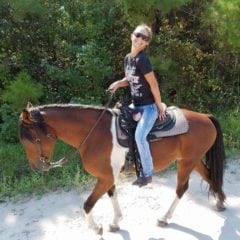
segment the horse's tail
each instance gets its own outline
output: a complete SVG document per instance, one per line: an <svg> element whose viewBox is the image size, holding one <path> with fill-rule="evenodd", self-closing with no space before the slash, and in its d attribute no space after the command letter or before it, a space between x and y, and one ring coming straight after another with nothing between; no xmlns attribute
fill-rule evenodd
<svg viewBox="0 0 240 240"><path fill-rule="evenodd" d="M217 135L214 143L211 147L206 154L206 163L209 170L209 176L212 183L212 186L210 186L210 190L213 194L217 192L220 196L218 197L223 198L220 200L224 201L225 197L225 196L222 190L223 183L223 179L225 160L225 153L223 140L223 136L220 124L218 120L213 116L209 114L209 119L211 120L215 127L217 132Z"/></svg>

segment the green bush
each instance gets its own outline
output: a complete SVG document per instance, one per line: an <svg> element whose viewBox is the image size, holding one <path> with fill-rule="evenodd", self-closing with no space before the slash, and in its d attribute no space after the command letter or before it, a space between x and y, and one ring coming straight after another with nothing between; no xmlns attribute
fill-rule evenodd
<svg viewBox="0 0 240 240"><path fill-rule="evenodd" d="M3 104L0 108L0 120L1 118L0 125L0 141L2 141L8 143L14 143L17 141L18 137L18 128L17 130L18 124L18 117L19 117L16 111L13 110L11 106L7 104Z"/></svg>
<svg viewBox="0 0 240 240"><path fill-rule="evenodd" d="M27 103L28 101L35 102L43 95L42 86L38 83L33 82L30 75L24 71L23 71L18 74L16 78L6 89L3 93L2 98L5 101L10 103L16 111L20 111Z"/></svg>
<svg viewBox="0 0 240 240"><path fill-rule="evenodd" d="M79 160L79 154L77 150L71 155L68 163L64 167L60 168L55 168L45 173L36 173L32 171L29 165L22 145L18 144L7 144L5 143L0 145L0 199L9 196L14 196L20 193L35 193L39 194L46 191L50 190L54 190L60 187L67 189L71 188L75 186L77 187L81 186L91 179L89 175L85 172ZM71 147L60 141L58 141L55 147L52 158L54 162L55 161L70 153Z"/></svg>
<svg viewBox="0 0 240 240"><path fill-rule="evenodd" d="M0 33L1 44L0 51L0 162L0 182L1 191L11 195L17 188L21 192L61 186L72 185L86 177L78 160L71 161L67 166L61 169L56 169L44 174L36 174L31 172L21 148L17 144L8 145L17 141L17 126L19 113L28 101L40 104L66 102L77 102L89 104L103 104L106 99L104 92L105 88L112 82L123 77L123 58L130 49L131 45L130 36L135 26L143 21L152 26L154 37L148 50L153 63L155 72L160 84L162 98L168 105L173 104L204 112L218 112L223 128L225 145L229 149L239 149L239 109L231 111L234 106L239 105L239 42L238 11L237 0L228 1L188 0L141 1L129 0L124 1L94 0L64 1L20 0L0 1L1 12ZM122 96L129 96L129 90L122 89L115 94L112 104ZM57 144L56 151L60 153L65 149Z"/></svg>
<svg viewBox="0 0 240 240"><path fill-rule="evenodd" d="M231 110L231 111L223 113L218 113L217 115L219 119L223 130L225 147L227 147L226 148L230 154L233 154L240 151L240 126L239 122L240 116L240 109L236 108L235 110Z"/></svg>
<svg viewBox="0 0 240 240"><path fill-rule="evenodd" d="M16 179L20 178L20 177L30 173L30 170L25 159L25 154L21 145L19 144L10 144L2 143L1 141L0 154L0 167L1 165L0 171L0 175L1 179L4 175L6 178L13 179L17 178Z"/></svg>

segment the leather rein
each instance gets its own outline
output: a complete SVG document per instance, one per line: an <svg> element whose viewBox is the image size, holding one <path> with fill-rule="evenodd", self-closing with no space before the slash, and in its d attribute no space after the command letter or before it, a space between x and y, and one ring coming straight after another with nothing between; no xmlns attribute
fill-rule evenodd
<svg viewBox="0 0 240 240"><path fill-rule="evenodd" d="M43 166L47 166L49 168L46 170L57 167L61 167L67 163L70 157L71 155L71 157L76 154L79 153L79 149L84 145L91 135L98 124L109 107L112 100L113 94L110 94L110 96L107 103L95 123L89 131L88 133L76 149L69 150L66 155L59 160L54 162L52 162L45 156L44 155L43 150L42 143L36 128L34 128L35 132L35 137L34 141L38 146L40 155L40 159L39 159L43 164ZM47 138L52 138L50 139L56 140L57 138L58 137L49 133L46 133ZM34 124L35 123L31 124L33 126Z"/></svg>

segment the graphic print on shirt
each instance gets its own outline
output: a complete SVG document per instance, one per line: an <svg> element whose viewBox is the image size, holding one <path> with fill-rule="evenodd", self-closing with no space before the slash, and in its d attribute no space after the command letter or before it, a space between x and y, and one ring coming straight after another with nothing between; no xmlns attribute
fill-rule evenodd
<svg viewBox="0 0 240 240"><path fill-rule="evenodd" d="M134 75L136 70L136 66L127 65L126 68L126 72L125 74L130 86L131 91L131 95L137 97L142 97L142 93L141 90L140 90L143 85L139 82L139 76L136 76Z"/></svg>

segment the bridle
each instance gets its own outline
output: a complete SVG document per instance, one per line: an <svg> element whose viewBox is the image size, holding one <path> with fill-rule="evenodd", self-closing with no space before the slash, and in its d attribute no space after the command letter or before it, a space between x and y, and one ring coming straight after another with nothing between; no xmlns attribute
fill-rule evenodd
<svg viewBox="0 0 240 240"><path fill-rule="evenodd" d="M45 156L41 139L39 136L38 129L39 127L37 121L33 121L33 123L21 123L26 127L31 129L32 137L33 137L32 142L37 145L40 157L39 156L39 160L42 164L42 170L47 171L51 168L58 167L60 163L61 162L57 162L51 163L49 159ZM52 139L54 142L57 138L57 136L47 132L47 129L45 134L48 139Z"/></svg>
<svg viewBox="0 0 240 240"><path fill-rule="evenodd" d="M22 123L33 129L35 134L33 141L37 144L39 150L40 156L39 160L42 164L43 169L44 171L48 171L49 169L57 167L61 167L68 162L69 156L78 153L79 149L84 145L90 136L109 107L112 100L113 94L110 94L109 100L108 101L95 123L89 131L85 138L83 140L79 145L77 148L70 150L64 157L57 161L53 162L52 162L45 156L43 151L42 142L39 136L37 128L38 128L37 121L31 120L34 122L30 124L28 123ZM46 137L50 139L57 140L57 136L46 132ZM44 123L46 126L48 125Z"/></svg>
<svg viewBox="0 0 240 240"><path fill-rule="evenodd" d="M37 132L37 130L38 129L34 128L35 132L35 139L33 140L37 145L39 150L40 156L39 160L42 164L43 168L45 168L45 166L51 166L51 162L50 161L44 154L42 143L42 142ZM52 134L48 133L46 133L46 137L50 139L53 139L55 141L57 139L56 135L53 136Z"/></svg>
<svg viewBox="0 0 240 240"><path fill-rule="evenodd" d="M70 158L70 156L72 156L78 153L79 153L79 149L85 144L91 135L98 124L105 113L109 107L113 97L113 96L112 92L109 96L108 102L106 104L103 110L97 119L95 123L89 131L85 137L80 144L76 148L71 150L62 158L56 162L52 162L50 163L55 165L52 167L58 167L63 165L67 163Z"/></svg>

